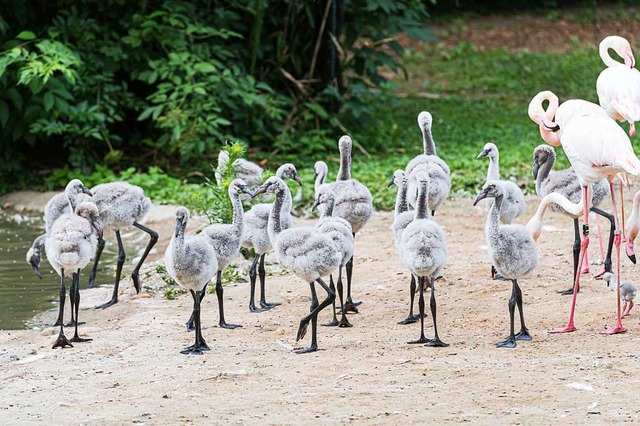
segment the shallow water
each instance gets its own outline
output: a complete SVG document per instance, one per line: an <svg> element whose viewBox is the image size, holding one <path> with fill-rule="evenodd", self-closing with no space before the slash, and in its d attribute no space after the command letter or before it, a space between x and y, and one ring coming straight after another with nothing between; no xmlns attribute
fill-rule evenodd
<svg viewBox="0 0 640 426"><path fill-rule="evenodd" d="M26 327L28 321L40 312L58 306L60 278L50 266L44 253L41 265L42 280L33 274L31 266L25 261L26 253L34 239L45 231L42 219L16 214L6 214L0 211L0 329L22 329ZM117 246L112 242L108 241L101 259L97 280L99 284L111 283L114 275ZM124 269L129 271L130 259L137 254L138 243L132 247L129 242L125 247L128 259ZM81 277L81 287L85 289L91 264L85 270ZM69 279L66 283L68 291L70 284ZM105 233L105 238L110 238L109 233Z"/></svg>

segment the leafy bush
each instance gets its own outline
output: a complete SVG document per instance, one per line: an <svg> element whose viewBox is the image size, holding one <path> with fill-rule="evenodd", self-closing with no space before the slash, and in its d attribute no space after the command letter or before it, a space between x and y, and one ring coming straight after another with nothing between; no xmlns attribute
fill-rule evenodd
<svg viewBox="0 0 640 426"><path fill-rule="evenodd" d="M297 154L326 152L327 145L314 143L347 131L357 132L372 114L374 103L390 101L381 70L402 71L398 58L403 51L394 36L399 30L424 40L430 35L423 22L427 15L421 0L285 1L226 2L166 0L162 2L111 0L88 0L32 3L6 0L0 25L0 119L4 123L0 139L3 155L0 161L0 175L14 175L29 162L39 168L67 166L89 174L97 163L119 170L153 164L183 173L208 165L225 140L234 140L266 151L290 149L291 142L307 132L306 145L296 147Z"/></svg>

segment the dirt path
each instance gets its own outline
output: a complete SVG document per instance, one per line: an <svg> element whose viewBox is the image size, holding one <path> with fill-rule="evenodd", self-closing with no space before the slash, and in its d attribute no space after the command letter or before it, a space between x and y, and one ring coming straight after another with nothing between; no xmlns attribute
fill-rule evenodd
<svg viewBox="0 0 640 426"><path fill-rule="evenodd" d="M102 312L90 308L107 297L108 288L84 291L81 333L95 340L70 349L51 350L54 329L1 332L0 337L0 424L48 423L155 424L198 423L240 423L305 424L337 420L371 424L395 424L413 421L504 423L608 423L639 420L638 408L628 401L638 391L639 311L625 321L630 331L624 335L604 336L598 332L613 321L615 301L613 292L587 276L578 301L577 332L566 335L549 335L547 329L565 324L570 300L554 292L570 285L571 220L550 215L540 243L540 264L531 277L522 280L526 320L535 340L521 343L515 350L498 349L493 345L507 334L509 283L490 280L484 237L485 210L471 207L471 199L448 200L437 218L446 230L450 261L438 286L438 323L442 339L451 345L444 349L405 344L419 335L418 325L397 325L406 315L408 296L407 276L396 255L389 228L393 215L378 212L357 239L354 297L363 300L360 313L351 317L353 329L320 328L319 335L320 351L302 356L291 353L299 320L308 311L309 287L293 275L268 276L269 297L283 305L262 314L251 314L246 307L248 288L246 282L225 287L227 320L245 326L235 330L218 329L216 296L210 295L203 303L204 336L213 349L200 358L181 355L178 350L192 343L192 336L183 329L192 302L186 294L169 301L158 291L149 291L144 298L124 295L120 304ZM623 264L626 277L633 279L638 273L625 257ZM161 285L155 273L144 280L144 286ZM527 218L532 214L535 199L530 198ZM596 259L597 240L593 238L592 260ZM427 336L433 334L429 315Z"/></svg>

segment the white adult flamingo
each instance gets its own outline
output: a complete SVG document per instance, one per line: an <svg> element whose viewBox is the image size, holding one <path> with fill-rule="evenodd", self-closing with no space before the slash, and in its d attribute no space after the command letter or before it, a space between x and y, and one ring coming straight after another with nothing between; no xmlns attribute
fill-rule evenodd
<svg viewBox="0 0 640 426"><path fill-rule="evenodd" d="M613 181L618 174L626 181L626 173L640 175L640 160L635 156L628 136L602 108L589 102L580 100L568 100L558 107L558 99L552 92L546 91L537 94L529 104L529 117L540 126L541 136L552 144L560 143L575 171L582 188L582 206L584 221L578 270L581 269L589 242L588 229L589 208L592 202L591 184L606 178L610 183L615 227L615 235L617 279L617 321L615 327L605 329L604 333L609 334L621 333L627 330L621 323L620 289L620 233ZM575 331L574 317L580 274L576 274L569 321L566 327L551 330L551 332L560 333ZM541 223L535 215L528 225L535 235L540 233ZM568 202L562 202L561 207L571 213L575 212L578 205ZM559 194L553 192L543 199L541 205L550 197L567 199ZM545 100L550 102L547 111L543 109L542 104Z"/></svg>
<svg viewBox="0 0 640 426"><path fill-rule="evenodd" d="M631 137L635 136L635 122L640 120L640 71L634 68L635 60L629 42L624 38L616 35L605 37L599 45L599 54L607 68L602 71L597 80L596 86L600 104L613 119L630 124L629 133ZM625 62L621 63L612 58L609 53L609 49L613 49Z"/></svg>

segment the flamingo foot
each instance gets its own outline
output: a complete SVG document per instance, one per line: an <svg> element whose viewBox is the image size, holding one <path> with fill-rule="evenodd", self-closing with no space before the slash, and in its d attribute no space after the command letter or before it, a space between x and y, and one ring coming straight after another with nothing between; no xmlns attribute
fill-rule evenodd
<svg viewBox="0 0 640 426"><path fill-rule="evenodd" d="M504 341L497 343L496 342L496 347L513 348L517 347L516 338L511 336Z"/></svg>
<svg viewBox="0 0 640 426"><path fill-rule="evenodd" d="M549 330L549 333L556 334L563 333L567 333L572 332L577 330L575 326L572 324L568 325L566 327L556 328Z"/></svg>
<svg viewBox="0 0 640 426"><path fill-rule="evenodd" d="M602 268L597 274L593 275L592 279L593 278L596 279L600 279L607 271L605 266L602 267Z"/></svg>
<svg viewBox="0 0 640 426"><path fill-rule="evenodd" d="M614 327L605 327L605 329L600 333L609 335L614 334L625 333L628 329L621 324L618 324Z"/></svg>

